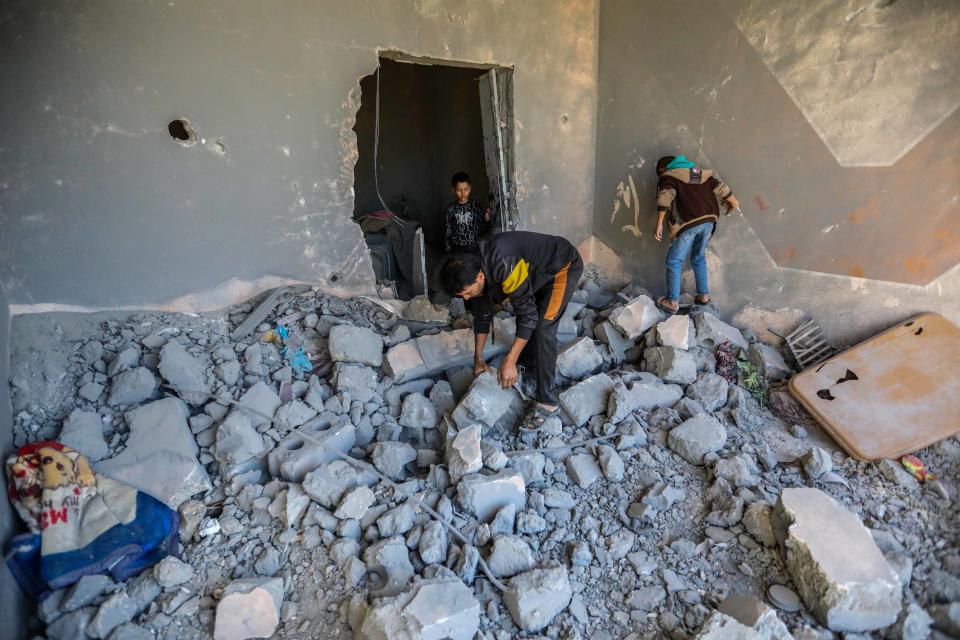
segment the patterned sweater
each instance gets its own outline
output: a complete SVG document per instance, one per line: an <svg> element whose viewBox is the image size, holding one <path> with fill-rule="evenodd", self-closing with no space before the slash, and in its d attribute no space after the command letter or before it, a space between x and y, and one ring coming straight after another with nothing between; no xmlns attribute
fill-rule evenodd
<svg viewBox="0 0 960 640"><path fill-rule="evenodd" d="M454 251L463 251L476 252L478 243L486 231L485 209L475 200L471 199L463 204L455 202L446 207L445 224L444 247L447 252Z"/></svg>

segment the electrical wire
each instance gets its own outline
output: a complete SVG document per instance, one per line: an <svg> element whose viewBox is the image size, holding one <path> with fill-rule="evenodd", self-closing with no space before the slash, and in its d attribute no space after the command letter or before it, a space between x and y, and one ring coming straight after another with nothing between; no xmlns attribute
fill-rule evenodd
<svg viewBox="0 0 960 640"><path fill-rule="evenodd" d="M384 210L390 215L391 219L399 225L404 226L405 222L390 209L385 202L379 189L378 172L379 174L378 158L380 119L380 79L382 70L382 66L378 65L376 73L375 117L374 141L373 156L373 171L375 190L379 200Z"/></svg>

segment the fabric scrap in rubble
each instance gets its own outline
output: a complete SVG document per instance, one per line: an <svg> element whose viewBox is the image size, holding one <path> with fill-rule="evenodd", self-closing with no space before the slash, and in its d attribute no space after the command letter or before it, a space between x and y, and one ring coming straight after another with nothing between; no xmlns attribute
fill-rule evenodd
<svg viewBox="0 0 960 640"><path fill-rule="evenodd" d="M88 460L80 453L55 441L40 441L23 446L7 460L8 494L17 512L30 530L13 538L5 551L8 566L27 596L40 600L49 593L78 581L82 576L109 572L115 581L126 580L177 550L179 515L162 502L143 492L94 472Z"/></svg>

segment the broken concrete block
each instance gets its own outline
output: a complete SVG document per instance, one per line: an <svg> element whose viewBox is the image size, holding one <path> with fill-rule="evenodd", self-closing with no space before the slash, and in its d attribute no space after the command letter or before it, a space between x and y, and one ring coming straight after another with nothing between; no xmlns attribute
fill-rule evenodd
<svg viewBox="0 0 960 640"><path fill-rule="evenodd" d="M86 629L87 635L93 638L106 639L116 627L128 622L135 616L149 606L161 593L161 587L148 572L127 583L125 590L116 592L100 605Z"/></svg>
<svg viewBox="0 0 960 640"><path fill-rule="evenodd" d="M383 599L368 610L360 630L364 638L372 640L472 640L477 635L479 627L480 605L469 588L456 578L436 578L417 582L408 590L395 598Z"/></svg>
<svg viewBox="0 0 960 640"><path fill-rule="evenodd" d="M513 399L515 391L511 389L502 389L495 375L485 372L475 378L469 389L453 412L452 417L458 428L465 428L476 423L482 424L485 430L493 425L506 413Z"/></svg>
<svg viewBox="0 0 960 640"><path fill-rule="evenodd" d="M742 349L747 349L748 344L739 330L721 320L709 312L705 312L696 316L694 320L697 340L700 345L709 348L711 351L724 342L729 342Z"/></svg>
<svg viewBox="0 0 960 640"><path fill-rule="evenodd" d="M820 447L814 446L805 454L800 459L800 463L802 468L809 478L815 479L819 478L832 470L832 460L829 454Z"/></svg>
<svg viewBox="0 0 960 640"><path fill-rule="evenodd" d="M448 413L454 409L456 405L456 401L451 384L445 380L440 380L434 384L430 390L429 399L433 405L437 416L441 416Z"/></svg>
<svg viewBox="0 0 960 640"><path fill-rule="evenodd" d="M153 374L144 367L138 367L120 373L113 378L107 403L112 406L119 406L136 404L144 401L152 396L157 386L157 382Z"/></svg>
<svg viewBox="0 0 960 640"><path fill-rule="evenodd" d="M615 385L613 380L606 373L601 373L592 376L572 386L559 394L559 402L564 411L570 418L574 425L578 427L584 424L593 416L604 412L607 408L609 396Z"/></svg>
<svg viewBox="0 0 960 640"><path fill-rule="evenodd" d="M759 372L769 380L780 380L790 377L792 370L787 364L779 350L764 343L758 342L749 345L747 352L747 357L749 361L757 367Z"/></svg>
<svg viewBox="0 0 960 640"><path fill-rule="evenodd" d="M399 422L402 426L415 429L428 429L437 427L438 415L436 409L433 403L421 393L410 393L403 399L402 410L399 418Z"/></svg>
<svg viewBox="0 0 960 640"><path fill-rule="evenodd" d="M107 375L113 377L122 372L129 370L138 366L140 359L140 352L136 347L130 346L119 352L111 361L107 369Z"/></svg>
<svg viewBox="0 0 960 640"><path fill-rule="evenodd" d="M532 632L545 628L562 611L566 608L572 596L572 592L566 568L558 564L551 564L543 568L534 569L516 576L509 581L510 590L503 593L502 597L515 623L524 631Z"/></svg>
<svg viewBox="0 0 960 640"><path fill-rule="evenodd" d="M386 538L403 535L413 528L416 514L412 505L408 502L404 502L398 506L383 513L377 520L376 524L382 538Z"/></svg>
<svg viewBox="0 0 960 640"><path fill-rule="evenodd" d="M707 372L700 374L694 382L687 387L686 396L698 402L706 412L710 413L716 411L725 405L727 401L729 385L726 379L716 374Z"/></svg>
<svg viewBox="0 0 960 640"><path fill-rule="evenodd" d="M610 314L609 320L627 339L636 340L645 332L662 320L663 316L652 299L646 295L641 295L625 305L617 308Z"/></svg>
<svg viewBox="0 0 960 640"><path fill-rule="evenodd" d="M234 359L222 362L214 367L214 373L228 386L232 386L236 384L240 377L241 371L241 367L240 362Z"/></svg>
<svg viewBox="0 0 960 640"><path fill-rule="evenodd" d="M471 364L474 356L474 335L472 329L458 329L419 337L393 346L387 352L384 366L387 373L393 377L396 382L400 382L438 375L442 372ZM513 341L515 330L515 322L513 318L505 318L493 317L493 340L487 342L484 351L485 360L506 352Z"/></svg>
<svg viewBox="0 0 960 640"><path fill-rule="evenodd" d="M191 579L194 575L193 568L188 564L173 556L168 556L153 567L153 574L155 579L162 588L167 589L184 583Z"/></svg>
<svg viewBox="0 0 960 640"><path fill-rule="evenodd" d="M338 518L342 520L347 520L351 519L360 520L366 513L368 509L375 501L375 496L372 490L366 486L360 486L346 492L343 496L334 514Z"/></svg>
<svg viewBox="0 0 960 640"><path fill-rule="evenodd" d="M214 640L243 640L251 638L267 638L273 635L280 621L280 612L284 595L282 578L248 578L235 580L226 587L216 609L214 632Z"/></svg>
<svg viewBox="0 0 960 640"><path fill-rule="evenodd" d="M433 520L424 525L423 530L418 545L418 550L422 561L427 565L443 563L447 559L448 545L448 535L445 527L439 521Z"/></svg>
<svg viewBox="0 0 960 640"><path fill-rule="evenodd" d="M601 342L607 346L610 352L612 360L616 365L622 362L627 358L626 353L635 346L635 341L627 339L623 334L608 321L597 324L594 328L594 334Z"/></svg>
<svg viewBox="0 0 960 640"><path fill-rule="evenodd" d="M460 430L446 445L446 456L451 482L458 483L465 475L479 471L483 465L483 458L481 449L480 424L475 424Z"/></svg>
<svg viewBox="0 0 960 640"><path fill-rule="evenodd" d="M364 551L364 561L371 572L377 576L376 583L370 587L375 590L377 596L384 596L395 595L405 590L414 575L414 570L409 558L409 551L402 537L396 536L373 544Z"/></svg>
<svg viewBox="0 0 960 640"><path fill-rule="evenodd" d="M409 444L398 442L378 442L374 446L371 456L371 460L377 470L393 480L403 480L406 476L406 465L415 460L417 456L416 451Z"/></svg>
<svg viewBox="0 0 960 640"><path fill-rule="evenodd" d="M700 415L687 420L669 432L667 441L670 449L692 464L697 465L701 464L704 455L721 450L726 441L726 431L723 425L713 417L706 415Z"/></svg>
<svg viewBox="0 0 960 640"><path fill-rule="evenodd" d="M656 341L659 346L676 348L685 350L690 348L693 335L693 328L689 317L682 315L674 315L656 325Z"/></svg>
<svg viewBox="0 0 960 640"><path fill-rule="evenodd" d="M64 612L72 612L90 604L95 600L105 591L115 583L108 575L85 575L65 591L60 602L60 610Z"/></svg>
<svg viewBox="0 0 960 640"><path fill-rule="evenodd" d="M579 379L594 371L602 364L603 360L601 355L592 339L588 337L580 337L561 349L557 358L557 370L562 376L572 379Z"/></svg>
<svg viewBox="0 0 960 640"><path fill-rule="evenodd" d="M602 471L593 455L588 453L581 453L572 455L566 458L565 463L567 473L574 482L582 488L586 488L602 476Z"/></svg>
<svg viewBox="0 0 960 640"><path fill-rule="evenodd" d="M671 407L684 395L681 386L670 384L663 384L658 381L654 382L637 381L628 388L621 382L617 383L609 396L607 410L607 415L610 422L617 424L626 418L633 412L639 410L648 411L658 407Z"/></svg>
<svg viewBox="0 0 960 640"><path fill-rule="evenodd" d="M187 403L195 406L205 403L208 399L209 385L207 381L203 364L193 356L176 340L169 340L160 351L159 373L168 383L177 389L177 393Z"/></svg>
<svg viewBox="0 0 960 640"><path fill-rule="evenodd" d="M752 456L742 453L730 457L718 460L714 466L713 471L715 477L724 479L734 486L739 487L753 487L759 485L759 470Z"/></svg>
<svg viewBox="0 0 960 640"><path fill-rule="evenodd" d="M605 445L601 444L596 447L596 454L601 469L605 477L612 482L619 482L623 480L625 472L625 464L615 448L609 445Z"/></svg>
<svg viewBox="0 0 960 640"><path fill-rule="evenodd" d="M103 437L102 422L99 413L92 412L75 409L64 422L57 441L83 454L92 462L99 461L110 452Z"/></svg>
<svg viewBox="0 0 960 640"><path fill-rule="evenodd" d="M464 477L457 486L458 500L463 508L483 522L490 522L500 508L508 504L513 504L518 511L524 509L526 502L526 489L524 480L521 474L515 471L503 470L498 473L490 475L471 474Z"/></svg>
<svg viewBox="0 0 960 640"><path fill-rule="evenodd" d="M105 387L101 384L91 381L82 385L78 390L78 395L82 398L90 402L96 402L102 394Z"/></svg>
<svg viewBox="0 0 960 640"><path fill-rule="evenodd" d="M770 547L776 546L777 540L773 526L773 505L761 501L751 503L745 510L742 521L749 534L756 538L759 542L765 546Z"/></svg>
<svg viewBox="0 0 960 640"><path fill-rule="evenodd" d="M251 424L246 414L235 410L229 414L216 430L216 445L214 455L218 462L229 467L237 465L263 452L264 448L263 438Z"/></svg>
<svg viewBox="0 0 960 640"><path fill-rule="evenodd" d="M345 416L332 423L317 418L284 437L267 456L268 468L271 476L291 482L302 482L307 473L321 465L340 459L337 453L346 454L356 445L357 439L356 430Z"/></svg>
<svg viewBox="0 0 960 640"><path fill-rule="evenodd" d="M510 535L502 535L495 539L488 557L486 561L493 575L499 578L510 577L533 568L537 562L528 544L521 537Z"/></svg>
<svg viewBox="0 0 960 640"><path fill-rule="evenodd" d="M346 493L358 485L357 473L350 464L342 460L336 460L326 464L322 465L305 475L302 481L302 489L317 503L327 509L334 509L340 502Z"/></svg>
<svg viewBox="0 0 960 640"><path fill-rule="evenodd" d="M240 398L240 405L236 408L245 414L253 427L258 427L270 424L271 420L282 403L280 398L271 387L261 380L248 389Z"/></svg>
<svg viewBox="0 0 960 640"><path fill-rule="evenodd" d="M782 492L775 508L775 530L785 556L785 563L804 603L820 622L834 631L859 632L882 628L894 623L900 611L902 594L898 579L871 535L856 516L839 505L827 494L812 488L789 488Z"/></svg>
<svg viewBox="0 0 960 640"><path fill-rule="evenodd" d="M546 459L543 454L535 451L529 451L509 457L510 466L521 473L527 485L543 482Z"/></svg>
<svg viewBox="0 0 960 640"><path fill-rule="evenodd" d="M696 640L792 640L793 637L774 611L758 600L738 595L731 595L721 604L721 608L711 614L695 637ZM755 600L758 606L740 605L738 600L731 604L731 599ZM724 612L724 606L730 609L738 607L737 613L743 616L742 620ZM753 624L744 621L753 619Z"/></svg>
<svg viewBox="0 0 960 640"><path fill-rule="evenodd" d="M96 471L140 489L175 508L195 494L205 492L212 488L207 472L197 459L199 450L187 423L189 412L185 404L177 398L166 398L139 407L126 413L129 435L125 447L118 455L93 465Z"/></svg>
<svg viewBox="0 0 960 640"><path fill-rule="evenodd" d="M276 426L286 431L298 427L317 415L317 411L308 405L298 400L292 400L278 408L274 416L274 421Z"/></svg>
<svg viewBox="0 0 960 640"><path fill-rule="evenodd" d="M688 351L671 347L652 347L644 350L643 359L644 370L652 373L666 382L684 384L689 384L697 378L697 367L696 360Z"/></svg>
<svg viewBox="0 0 960 640"><path fill-rule="evenodd" d="M328 346L331 360L338 362L349 362L376 367L380 367L383 359L383 339L380 334L368 328L354 326L347 324L339 324L330 328L328 340Z"/></svg>
<svg viewBox="0 0 960 640"><path fill-rule="evenodd" d="M377 375L375 370L362 365L338 363L333 368L333 383L338 393L348 393L353 400L357 400L364 403L369 401L377 394Z"/></svg>

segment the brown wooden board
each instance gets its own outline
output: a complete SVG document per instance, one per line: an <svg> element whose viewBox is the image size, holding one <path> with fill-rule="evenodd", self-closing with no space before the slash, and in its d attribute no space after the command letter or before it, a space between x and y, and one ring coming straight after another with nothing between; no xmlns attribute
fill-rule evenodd
<svg viewBox="0 0 960 640"><path fill-rule="evenodd" d="M864 342L794 376L789 385L791 392L849 454L861 460L898 458L960 432L960 328L938 314L926 313L903 322Z"/></svg>

